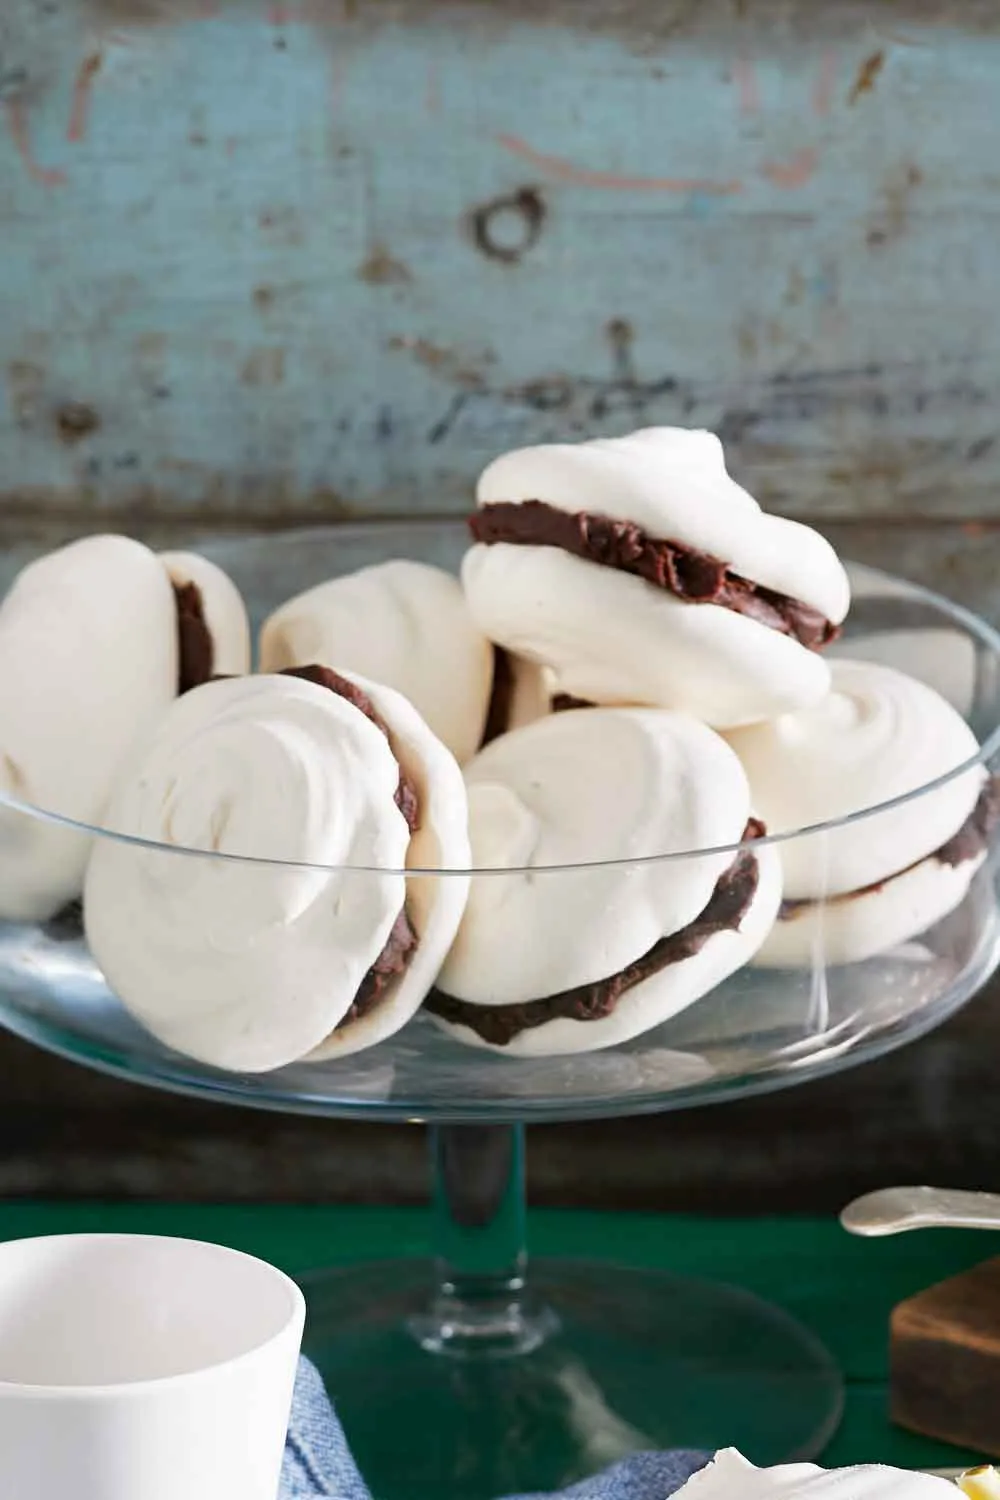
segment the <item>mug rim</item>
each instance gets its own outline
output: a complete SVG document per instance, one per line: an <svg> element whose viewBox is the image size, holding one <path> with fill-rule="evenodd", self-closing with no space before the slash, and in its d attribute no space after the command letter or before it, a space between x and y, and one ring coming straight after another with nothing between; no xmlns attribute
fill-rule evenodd
<svg viewBox="0 0 1000 1500"><path fill-rule="evenodd" d="M277 1330L241 1352L183 1372L128 1381L65 1384L22 1382L0 1379L0 1402L23 1400L84 1402L105 1399L138 1399L182 1385L211 1380L223 1373L268 1357L274 1349L292 1335L300 1346L307 1307L301 1288L287 1273L263 1258L231 1246L187 1236L118 1232L87 1231L21 1236L0 1241L0 1276L5 1253L9 1248L65 1242L100 1244L144 1242L206 1250L262 1268L288 1296L287 1314Z"/></svg>

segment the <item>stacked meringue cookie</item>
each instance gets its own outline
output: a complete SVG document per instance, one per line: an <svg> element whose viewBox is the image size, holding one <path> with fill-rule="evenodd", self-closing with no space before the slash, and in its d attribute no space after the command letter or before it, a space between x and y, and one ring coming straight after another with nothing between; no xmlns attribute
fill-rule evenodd
<svg viewBox="0 0 1000 1500"><path fill-rule="evenodd" d="M87 936L98 963L128 1009L167 1045L217 1067L248 1072L347 1055L393 1035L422 1008L458 1041L515 1057L602 1049L646 1032L693 1004L745 964L792 968L865 961L926 931L960 904L985 857L999 802L964 718L931 688L885 665L823 655L849 610L848 577L830 545L810 528L766 513L728 474L720 442L710 433L654 428L624 438L526 449L495 460L482 475L461 580L423 563L394 559L324 583L287 601L262 624L257 675L251 675L247 611L231 579L196 553L155 554L125 537L90 537L25 568L0 609L0 919L42 921L82 895ZM18 804L40 807L55 818L28 818Z"/></svg>

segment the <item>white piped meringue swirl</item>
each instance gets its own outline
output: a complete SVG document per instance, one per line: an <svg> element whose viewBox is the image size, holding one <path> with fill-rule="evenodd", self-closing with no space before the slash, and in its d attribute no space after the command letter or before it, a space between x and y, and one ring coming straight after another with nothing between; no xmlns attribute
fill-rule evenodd
<svg viewBox="0 0 1000 1500"><path fill-rule="evenodd" d="M328 1038L348 1010L404 906L410 829L394 800L401 769L383 732L352 704L315 684L279 675L207 683L174 702L151 746L121 783L109 809L107 827L163 848L104 839L95 848L84 889L87 934L96 959L128 1008L163 1042L197 1059L227 1069L260 1072L300 1058ZM176 850L205 851L199 858Z"/></svg>
<svg viewBox="0 0 1000 1500"><path fill-rule="evenodd" d="M692 1477L677 1493L676 1500L960 1500L955 1487L945 1479L879 1465L864 1465L826 1471L810 1463L798 1463L763 1469L757 1469L732 1448L718 1452L710 1464Z"/></svg>
<svg viewBox="0 0 1000 1500"><path fill-rule="evenodd" d="M913 792L975 758L979 748L974 733L953 707L923 682L879 663L836 658L831 661L833 690L821 703L726 735L747 771L757 813L775 834L839 819ZM983 783L982 767L975 765L914 801L813 837L789 840L780 846L787 899L800 900L847 893L891 877L936 851L956 833L974 809Z"/></svg>

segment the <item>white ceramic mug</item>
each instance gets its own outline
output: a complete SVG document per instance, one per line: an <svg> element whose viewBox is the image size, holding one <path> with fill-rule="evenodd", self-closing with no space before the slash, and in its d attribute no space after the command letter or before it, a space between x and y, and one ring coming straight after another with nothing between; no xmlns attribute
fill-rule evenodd
<svg viewBox="0 0 1000 1500"><path fill-rule="evenodd" d="M304 1317L303 1295L289 1277L262 1261L214 1244L165 1237L93 1234L27 1239L0 1244L0 1496L20 1500L274 1500L276 1495Z"/></svg>

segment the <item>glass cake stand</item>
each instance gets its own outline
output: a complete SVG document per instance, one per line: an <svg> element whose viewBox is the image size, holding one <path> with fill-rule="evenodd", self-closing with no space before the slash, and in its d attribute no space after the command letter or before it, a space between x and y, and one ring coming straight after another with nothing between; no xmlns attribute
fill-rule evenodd
<svg viewBox="0 0 1000 1500"><path fill-rule="evenodd" d="M561 1486L640 1448L737 1446L760 1464L818 1453L839 1420L840 1375L817 1339L781 1311L734 1287L577 1259L526 1265L524 1125L674 1110L785 1088L884 1054L945 1021L981 986L1000 960L995 851L991 849L956 910L912 941L861 963L828 968L820 951L803 970L746 968L660 1028L610 1050L558 1058L516 1059L462 1046L423 1014L387 1043L333 1063L291 1066L263 1076L224 1074L168 1050L137 1025L108 988L82 937L78 909L43 924L0 924L0 1021L20 1036L81 1063L160 1088L273 1111L430 1124L434 1262L366 1264L309 1277L308 1351L319 1363L376 1500L476 1500ZM839 651L888 662L930 682L962 712L982 742L982 766L993 771L1000 748L1000 637L979 618L931 594L867 568L853 568L854 607ZM232 573L257 620L292 593L390 554L455 566L466 542L460 524L412 523L391 530L348 526L202 547ZM45 814L9 801L0 811L0 841L27 837ZM135 859L219 862L220 856L135 844ZM301 870L240 859L262 882L300 878ZM571 901L574 871L546 871L536 877L561 880ZM917 817L933 786L906 798ZM821 859L830 828L808 833ZM899 807L865 813L873 830ZM377 879L374 872L350 871L343 878ZM94 831L62 826L82 840Z"/></svg>

